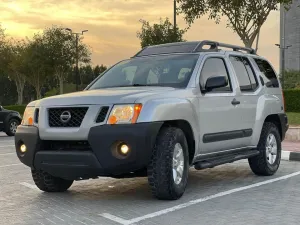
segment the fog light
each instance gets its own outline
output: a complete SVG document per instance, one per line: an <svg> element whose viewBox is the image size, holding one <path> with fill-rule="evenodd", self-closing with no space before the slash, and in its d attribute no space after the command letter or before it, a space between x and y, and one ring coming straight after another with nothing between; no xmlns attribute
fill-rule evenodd
<svg viewBox="0 0 300 225"><path fill-rule="evenodd" d="M27 148L25 144L22 144L20 147L20 151L23 153L25 153L27 150Z"/></svg>
<svg viewBox="0 0 300 225"><path fill-rule="evenodd" d="M123 155L127 155L128 154L130 149L129 148L126 144L122 144L120 147L120 151Z"/></svg>

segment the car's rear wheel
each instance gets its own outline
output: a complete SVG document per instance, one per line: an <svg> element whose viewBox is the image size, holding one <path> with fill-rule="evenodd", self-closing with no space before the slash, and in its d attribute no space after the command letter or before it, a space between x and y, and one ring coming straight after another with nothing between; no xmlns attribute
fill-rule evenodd
<svg viewBox="0 0 300 225"><path fill-rule="evenodd" d="M166 127L161 130L157 138L152 155L151 163L148 167L148 180L153 194L156 198L164 200L175 200L180 198L184 194L188 179L189 165L189 158L187 141L185 136L182 130L174 127Z"/></svg>
<svg viewBox="0 0 300 225"><path fill-rule="evenodd" d="M274 123L266 122L263 127L259 143L257 148L261 153L257 156L248 159L251 170L257 175L268 176L272 175L276 173L279 167L281 159L281 138L277 127Z"/></svg>
<svg viewBox="0 0 300 225"><path fill-rule="evenodd" d="M38 188L43 191L48 192L63 192L69 189L73 183L73 180L66 180L61 178L55 177L46 172L45 171L32 169L32 176L35 183Z"/></svg>
<svg viewBox="0 0 300 225"><path fill-rule="evenodd" d="M11 118L7 124L5 133L9 136L14 136L17 130L17 128L20 124L20 122L16 119L13 118L12 120Z"/></svg>

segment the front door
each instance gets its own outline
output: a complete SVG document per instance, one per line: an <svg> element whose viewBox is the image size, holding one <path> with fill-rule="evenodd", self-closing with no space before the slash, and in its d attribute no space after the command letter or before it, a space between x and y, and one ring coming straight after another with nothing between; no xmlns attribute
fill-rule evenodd
<svg viewBox="0 0 300 225"><path fill-rule="evenodd" d="M237 97L239 93L237 86L237 82L234 76L232 76L232 67L230 66L230 62L225 56L215 55L215 57L213 54L204 58L203 65L199 77L199 92L198 96L199 106L198 112L200 131L200 137L199 150L200 154L207 154L244 147L243 137L250 135L250 130L245 130L241 125L243 118L240 109L240 103ZM221 76L219 75L228 77L228 85L225 87L214 89L208 92L203 93L201 90L205 89L206 80L210 77L217 76Z"/></svg>

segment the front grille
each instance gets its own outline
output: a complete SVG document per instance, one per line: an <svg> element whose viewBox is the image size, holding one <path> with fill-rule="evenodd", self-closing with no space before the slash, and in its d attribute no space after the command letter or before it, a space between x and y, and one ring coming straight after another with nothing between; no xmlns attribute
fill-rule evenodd
<svg viewBox="0 0 300 225"><path fill-rule="evenodd" d="M107 113L108 113L109 107L107 106L103 106L105 107L102 107L97 117L96 122L97 123L101 123L105 121Z"/></svg>
<svg viewBox="0 0 300 225"><path fill-rule="evenodd" d="M91 147L87 141L42 141L42 148L43 150L54 151L60 151L64 150L65 151L91 151Z"/></svg>
<svg viewBox="0 0 300 225"><path fill-rule="evenodd" d="M52 127L80 127L83 120L87 112L88 108L89 107L73 107L71 108L52 108L48 109L49 117L49 126ZM69 119L66 117L62 117L62 115L68 116L69 114L70 118Z"/></svg>

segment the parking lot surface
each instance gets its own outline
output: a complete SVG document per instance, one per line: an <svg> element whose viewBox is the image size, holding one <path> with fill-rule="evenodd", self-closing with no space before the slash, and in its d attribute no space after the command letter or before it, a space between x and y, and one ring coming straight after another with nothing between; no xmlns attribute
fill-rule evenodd
<svg viewBox="0 0 300 225"><path fill-rule="evenodd" d="M285 224L300 224L300 162L294 162L282 161L280 168L276 175L271 177L257 177L251 171L246 160L201 171L190 170L188 187L183 197L176 201L161 201L154 199L151 195L146 178L125 179L121 180L106 178L94 180L75 182L68 192L62 193L44 193L36 188L31 178L30 169L19 162L15 153L13 139L0 134L0 224L6 225L15 224L29 225L38 224L59 224L88 225L92 224L111 225L124 224L122 225L139 224L145 225L176 224L188 225L199 224L207 225L226 224L251 224L255 225L266 224L278 225Z"/></svg>

